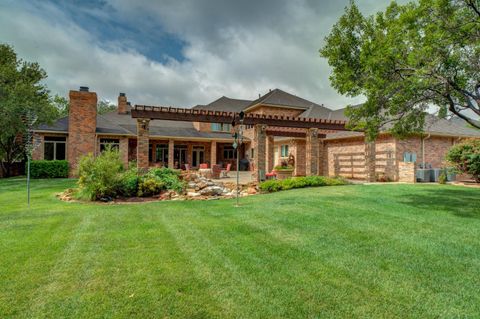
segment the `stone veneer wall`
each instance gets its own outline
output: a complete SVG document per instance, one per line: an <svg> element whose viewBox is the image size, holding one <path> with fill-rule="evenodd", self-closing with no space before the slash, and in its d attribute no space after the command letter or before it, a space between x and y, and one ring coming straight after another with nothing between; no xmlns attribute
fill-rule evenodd
<svg viewBox="0 0 480 319"><path fill-rule="evenodd" d="M398 181L400 182L415 183L416 181L416 163L410 162L399 162L398 165Z"/></svg>

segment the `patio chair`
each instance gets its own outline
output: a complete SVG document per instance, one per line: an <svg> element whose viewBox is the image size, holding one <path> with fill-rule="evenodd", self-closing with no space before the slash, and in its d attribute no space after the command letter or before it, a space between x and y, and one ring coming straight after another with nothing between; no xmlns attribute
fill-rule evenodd
<svg viewBox="0 0 480 319"><path fill-rule="evenodd" d="M227 165L226 169L221 171L221 177L223 178L227 178L229 177L228 174L230 172L231 166L232 164L231 163L227 164Z"/></svg>
<svg viewBox="0 0 480 319"><path fill-rule="evenodd" d="M266 175L265 176L267 180L272 179L276 179L277 177L276 173L273 171L269 173L264 174Z"/></svg>
<svg viewBox="0 0 480 319"><path fill-rule="evenodd" d="M202 169L208 169L208 164L207 163L203 163L199 165L199 168Z"/></svg>
<svg viewBox="0 0 480 319"><path fill-rule="evenodd" d="M190 171L190 165L188 164L184 164L185 170L185 171L189 172L187 171Z"/></svg>

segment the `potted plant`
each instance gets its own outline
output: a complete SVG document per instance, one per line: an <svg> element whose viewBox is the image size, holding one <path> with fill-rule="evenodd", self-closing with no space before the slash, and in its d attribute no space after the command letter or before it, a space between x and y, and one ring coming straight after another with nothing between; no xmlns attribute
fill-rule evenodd
<svg viewBox="0 0 480 319"><path fill-rule="evenodd" d="M287 161L283 160L280 165L274 167L274 171L276 175L278 180L282 180L284 179L291 178L293 175L294 168L291 164L290 166Z"/></svg>

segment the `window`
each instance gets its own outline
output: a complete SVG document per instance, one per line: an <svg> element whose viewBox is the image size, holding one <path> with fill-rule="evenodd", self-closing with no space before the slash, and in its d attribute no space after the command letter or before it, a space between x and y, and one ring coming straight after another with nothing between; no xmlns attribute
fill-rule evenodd
<svg viewBox="0 0 480 319"><path fill-rule="evenodd" d="M221 132L230 132L231 130L231 124L221 123L211 123L211 129L212 131Z"/></svg>
<svg viewBox="0 0 480 319"><path fill-rule="evenodd" d="M223 150L223 159L235 159L236 157L236 150L231 146L225 146Z"/></svg>
<svg viewBox="0 0 480 319"><path fill-rule="evenodd" d="M119 139L115 139L101 138L100 141L100 152L102 152L108 147L110 147L112 149L119 150Z"/></svg>
<svg viewBox="0 0 480 319"><path fill-rule="evenodd" d="M416 153L412 153L406 152L404 154L404 162L416 162Z"/></svg>
<svg viewBox="0 0 480 319"><path fill-rule="evenodd" d="M44 159L47 160L65 160L66 158L66 138L64 137L45 137L44 140Z"/></svg>
<svg viewBox="0 0 480 319"><path fill-rule="evenodd" d="M155 161L158 162L164 163L166 165L168 162L168 145L166 144L157 144L156 147Z"/></svg>
<svg viewBox="0 0 480 319"><path fill-rule="evenodd" d="M281 145L281 157L288 157L289 155L289 145Z"/></svg>

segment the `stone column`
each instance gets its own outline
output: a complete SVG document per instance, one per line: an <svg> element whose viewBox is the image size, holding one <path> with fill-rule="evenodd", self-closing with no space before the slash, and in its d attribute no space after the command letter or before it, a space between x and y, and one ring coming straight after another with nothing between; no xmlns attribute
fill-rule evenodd
<svg viewBox="0 0 480 319"><path fill-rule="evenodd" d="M128 152L129 154L128 145L128 137L126 137L120 139L119 152L120 150L120 156L122 160L123 164L126 170L128 167Z"/></svg>
<svg viewBox="0 0 480 319"><path fill-rule="evenodd" d="M318 175L318 167L319 159L318 161L319 150L318 129L314 128L309 128L306 133L306 176Z"/></svg>
<svg viewBox="0 0 480 319"><path fill-rule="evenodd" d="M150 119L137 119L137 167L141 169L148 169L149 165L149 125Z"/></svg>
<svg viewBox="0 0 480 319"><path fill-rule="evenodd" d="M273 170L274 166L275 159L274 156L275 152L274 151L274 137L272 136L267 136L266 143L266 155L267 159L266 166L266 170L267 172L271 172Z"/></svg>
<svg viewBox="0 0 480 319"><path fill-rule="evenodd" d="M212 168L212 166L217 164L217 143L216 141L212 141L211 143L210 154L210 165Z"/></svg>
<svg viewBox="0 0 480 319"><path fill-rule="evenodd" d="M376 180L376 147L375 142L370 142L366 141L365 144L365 173L366 181L369 182L375 182Z"/></svg>
<svg viewBox="0 0 480 319"><path fill-rule="evenodd" d="M174 140L169 140L168 147L168 168L174 169Z"/></svg>
<svg viewBox="0 0 480 319"><path fill-rule="evenodd" d="M254 127L254 140L255 144L254 157L254 171L253 176L256 181L260 181L265 178L266 168L266 130L267 126L262 124L256 124Z"/></svg>

